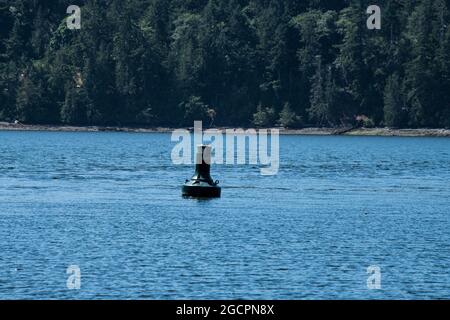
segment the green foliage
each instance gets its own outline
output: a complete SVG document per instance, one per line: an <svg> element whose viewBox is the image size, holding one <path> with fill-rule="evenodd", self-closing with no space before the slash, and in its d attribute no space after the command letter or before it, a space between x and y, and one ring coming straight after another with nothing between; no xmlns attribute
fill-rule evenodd
<svg viewBox="0 0 450 320"><path fill-rule="evenodd" d="M92 109L92 103L89 98L85 88L75 88L73 86L67 89L66 98L64 104L61 109L61 121L66 124L75 125L81 125L89 123L92 117L90 113Z"/></svg>
<svg viewBox="0 0 450 320"><path fill-rule="evenodd" d="M323 68L322 65L321 58L319 55L316 67L316 73L311 79L312 84L311 91L311 99L310 97L311 104L307 111L311 119L313 119L319 126L335 126L346 122L346 116L345 112L346 108L338 106L339 98L339 94L335 79L332 66L328 65Z"/></svg>
<svg viewBox="0 0 450 320"><path fill-rule="evenodd" d="M88 125L113 125L192 126L194 120L203 120L211 125L232 126L271 126L277 124L287 127L308 125L335 126L354 124L358 115L365 115L361 125L370 126L386 125L396 127L417 126L450 127L450 27L449 0L379 0L382 11L382 30L368 30L366 26L367 1L269 0L145 0L85 0L77 2L82 10L81 30L68 30L65 21L68 1L28 1L10 0L0 7L0 121L20 120L29 123Z"/></svg>
<svg viewBox="0 0 450 320"><path fill-rule="evenodd" d="M209 109L207 105L203 103L200 97L195 96L191 96L187 101L181 103L179 106L182 111L184 115L182 125L187 125L185 126L193 125L195 121L204 121L206 122L209 117L208 111Z"/></svg>
<svg viewBox="0 0 450 320"><path fill-rule="evenodd" d="M403 125L404 117L404 103L403 90L400 78L397 74L395 74L388 78L384 93L384 124L389 127L400 127Z"/></svg>
<svg viewBox="0 0 450 320"><path fill-rule="evenodd" d="M46 118L52 120L52 114L51 116L52 109L47 98L47 94L45 90L44 83L47 81L41 71L31 68L22 71L19 75L19 83L17 91L15 105L16 107L15 118L24 123L46 123Z"/></svg>
<svg viewBox="0 0 450 320"><path fill-rule="evenodd" d="M286 128L296 128L302 126L302 117L298 116L291 108L289 103L286 103L283 108L279 115L279 117L278 124L283 127Z"/></svg>
<svg viewBox="0 0 450 320"><path fill-rule="evenodd" d="M257 107L257 111L253 116L253 122L251 123L257 127L269 127L274 125L276 117L276 113L274 109L275 108L266 107L262 107L264 106L260 105Z"/></svg>

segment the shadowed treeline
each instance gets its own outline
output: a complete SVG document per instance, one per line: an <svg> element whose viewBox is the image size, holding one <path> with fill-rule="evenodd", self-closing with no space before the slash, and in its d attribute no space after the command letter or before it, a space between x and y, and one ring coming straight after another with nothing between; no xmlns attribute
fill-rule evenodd
<svg viewBox="0 0 450 320"><path fill-rule="evenodd" d="M194 120L202 120L211 126L270 126L278 124L287 127L352 125L406 127L450 127L450 0L375 0L371 1L343 0L135 0L35 1L1 0L0 5L0 121L18 121L35 124L182 126L192 126ZM66 25L66 9L71 3L81 7L81 30L69 30ZM366 8L373 4L380 5L382 12L381 30L368 30Z"/></svg>

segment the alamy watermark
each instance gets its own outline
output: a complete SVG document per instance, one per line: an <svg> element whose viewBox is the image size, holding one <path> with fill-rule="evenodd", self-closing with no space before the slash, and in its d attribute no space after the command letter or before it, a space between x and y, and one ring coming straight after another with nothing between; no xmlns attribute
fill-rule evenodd
<svg viewBox="0 0 450 320"><path fill-rule="evenodd" d="M71 5L67 7L66 13L71 15L66 18L67 28L71 30L81 30L81 8L76 5ZM377 5L370 5L365 12L370 15L367 21L367 28L370 30L381 30L381 8Z"/></svg>
<svg viewBox="0 0 450 320"><path fill-rule="evenodd" d="M267 176L272 176L278 173L280 164L279 155L279 129L263 129L259 130L253 129L228 129L224 130L212 129L203 131L202 122L197 120L194 124L193 136L190 131L185 129L178 129L173 131L171 141L177 143L173 149L171 155L172 162L176 165L192 165L195 161L201 163L202 159L193 159L192 151L195 146L206 144L211 145L211 156L203 159L210 164L243 165L247 164L254 165L261 165L260 174Z"/></svg>
<svg viewBox="0 0 450 320"><path fill-rule="evenodd" d="M72 265L67 268L66 273L69 276L66 283L67 289L72 290L79 290L81 287L81 270L79 266L76 265Z"/></svg>
<svg viewBox="0 0 450 320"><path fill-rule="evenodd" d="M367 21L367 28L370 30L380 30L381 28L381 8L376 5L372 5L367 8L367 14L371 14L370 15Z"/></svg>
<svg viewBox="0 0 450 320"><path fill-rule="evenodd" d="M378 266L369 266L367 269L367 273L369 276L367 280L367 288L370 290L380 290L381 288L381 268Z"/></svg>
<svg viewBox="0 0 450 320"><path fill-rule="evenodd" d="M81 10L79 6L75 5L71 5L67 8L66 13L71 15L66 18L67 27L68 29L73 30L77 30L81 29Z"/></svg>

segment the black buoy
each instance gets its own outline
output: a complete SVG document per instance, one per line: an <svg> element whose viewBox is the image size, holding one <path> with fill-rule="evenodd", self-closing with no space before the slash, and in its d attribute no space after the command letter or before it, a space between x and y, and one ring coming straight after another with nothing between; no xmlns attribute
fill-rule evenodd
<svg viewBox="0 0 450 320"><path fill-rule="evenodd" d="M182 189L182 194L184 197L203 198L219 198L221 195L221 189L222 188L218 187L219 182L212 179L210 175L211 151L211 146L201 145L197 147L195 175L190 179L192 180L187 180L185 184Z"/></svg>

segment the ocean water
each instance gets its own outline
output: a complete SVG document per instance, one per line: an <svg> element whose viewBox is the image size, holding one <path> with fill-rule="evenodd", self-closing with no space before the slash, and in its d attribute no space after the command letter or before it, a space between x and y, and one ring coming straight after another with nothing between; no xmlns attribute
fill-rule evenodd
<svg viewBox="0 0 450 320"><path fill-rule="evenodd" d="M0 299L411 299L450 298L450 138L330 137L280 136L280 170L277 176L261 176L258 165L217 165L212 168L213 178L221 181L223 198L212 200L182 199L180 186L193 172L193 167L172 165L170 155L173 145L168 134L100 133L0 132ZM70 274L65 273L70 265L77 265L81 272L80 290L69 290L67 284ZM379 266L381 274L380 290L368 286L368 266Z"/></svg>

